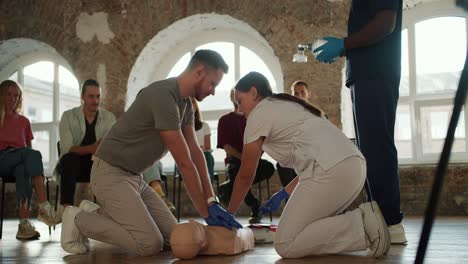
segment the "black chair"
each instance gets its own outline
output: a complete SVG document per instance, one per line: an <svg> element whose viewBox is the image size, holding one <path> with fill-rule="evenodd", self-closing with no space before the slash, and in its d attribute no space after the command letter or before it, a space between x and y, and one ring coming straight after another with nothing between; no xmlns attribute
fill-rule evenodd
<svg viewBox="0 0 468 264"><path fill-rule="evenodd" d="M59 185L58 181L56 185L55 206L55 210L57 210L58 206L59 188L60 183ZM61 155L60 146L60 141L58 141L57 144L57 150L59 161L60 159L60 153ZM77 181L77 183L89 183L89 181ZM96 202L96 198L93 194L93 200L95 204ZM55 227L54 225L54 229L55 231Z"/></svg>
<svg viewBox="0 0 468 264"><path fill-rule="evenodd" d="M3 227L4 214L5 204L4 202L5 198L5 185L9 183L16 183L16 178L12 175L9 174L5 175L0 175L1 181L2 179L1 200L0 221L0 239L2 239ZM48 201L49 199L49 177L45 177L46 181L46 195ZM51 235L51 228L49 225L49 235Z"/></svg>
<svg viewBox="0 0 468 264"><path fill-rule="evenodd" d="M269 200L271 198L270 185L270 177L266 178L267 190L267 200ZM257 184L258 186L259 200L262 205L262 181L259 181ZM272 214L270 211L269 215L270 219L270 222L272 222Z"/></svg>
<svg viewBox="0 0 468 264"><path fill-rule="evenodd" d="M180 222L180 206L181 186L183 179L183 178L179 170L175 164L174 166L174 170L173 191L173 195L172 202L177 204L176 211L177 209L176 217L178 222ZM216 182L216 190L218 193L219 189L219 177L218 173L215 172L213 176L213 182ZM177 192L176 191L176 186L178 182L177 191ZM176 202L176 193L177 193L177 199L177 203ZM166 192L167 190L167 181L166 183Z"/></svg>
<svg viewBox="0 0 468 264"><path fill-rule="evenodd" d="M173 197L172 202L175 203L176 199L176 193L177 193L177 209L176 217L178 222L180 222L180 206L181 186L183 179L183 178L180 172L177 167L177 165L174 165ZM216 188L217 194L219 191L219 177L218 173L214 173L213 182L216 182L216 184L217 190ZM262 187L261 182L263 181L261 181L257 183L258 187L259 197L260 203L262 203ZM267 185L267 195L268 195L267 199L270 199L271 195L269 178L266 179ZM270 222L272 222L272 213L270 212L269 214L270 218ZM176 186L178 182L177 191L177 192L176 191Z"/></svg>

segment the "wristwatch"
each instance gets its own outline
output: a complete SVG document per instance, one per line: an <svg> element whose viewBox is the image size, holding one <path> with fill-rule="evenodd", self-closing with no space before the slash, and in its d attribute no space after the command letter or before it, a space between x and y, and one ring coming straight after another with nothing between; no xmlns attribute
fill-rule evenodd
<svg viewBox="0 0 468 264"><path fill-rule="evenodd" d="M207 203L210 204L212 202L219 204L219 200L217 196L213 196L207 199Z"/></svg>

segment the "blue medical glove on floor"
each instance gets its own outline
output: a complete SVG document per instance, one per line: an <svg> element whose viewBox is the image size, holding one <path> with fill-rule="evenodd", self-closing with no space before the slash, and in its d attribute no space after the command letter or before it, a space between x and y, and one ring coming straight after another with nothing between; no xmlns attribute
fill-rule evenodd
<svg viewBox="0 0 468 264"><path fill-rule="evenodd" d="M280 208L281 202L289 197L289 195L284 188L282 190L274 194L273 195L265 204L259 208L259 213L262 214L276 211Z"/></svg>
<svg viewBox="0 0 468 264"><path fill-rule="evenodd" d="M333 62L341 56L344 51L344 39L341 39L333 37L326 37L323 39L327 41L327 42L321 46L313 50L314 53L319 52L321 53L317 55L316 59L320 62L332 63Z"/></svg>
<svg viewBox="0 0 468 264"><path fill-rule="evenodd" d="M209 206L208 207L208 211L209 215L205 220L205 221L208 225L223 226L229 229L235 228L237 229L242 228L242 225L241 225L235 220L233 215L226 211L223 207L216 203L213 204Z"/></svg>

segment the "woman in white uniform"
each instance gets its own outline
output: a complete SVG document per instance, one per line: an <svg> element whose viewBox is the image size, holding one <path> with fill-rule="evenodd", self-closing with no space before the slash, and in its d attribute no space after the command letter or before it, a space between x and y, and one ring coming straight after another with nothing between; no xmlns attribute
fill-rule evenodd
<svg viewBox="0 0 468 264"><path fill-rule="evenodd" d="M375 202L363 204L353 211L342 213L360 193L365 182L366 166L364 157L349 139L330 122L321 116L320 110L306 102L287 94L273 94L268 81L261 73L251 72L239 80L235 87L235 99L239 106L239 110L248 118L244 136L244 150L242 156L242 164L234 185L234 190L228 209L233 215L239 207L252 183L259 158L263 151L279 162L281 166L294 168L298 176L286 187L274 195L261 209L263 213L279 209L282 200L289 198L282 214L275 237L274 247L278 254L285 258L298 258L311 255L328 254L359 251L369 248L369 255L379 258L388 252L390 244L388 229L378 206Z"/></svg>

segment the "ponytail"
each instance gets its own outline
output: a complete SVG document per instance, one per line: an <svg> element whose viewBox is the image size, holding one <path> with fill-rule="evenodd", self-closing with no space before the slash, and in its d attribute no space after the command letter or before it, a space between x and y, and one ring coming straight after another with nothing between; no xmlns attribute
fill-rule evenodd
<svg viewBox="0 0 468 264"><path fill-rule="evenodd" d="M277 99L284 101L288 101L293 102L299 104L313 114L319 117L323 117L323 113L322 110L306 101L286 93L277 93L279 94L274 94L268 97L272 98Z"/></svg>

